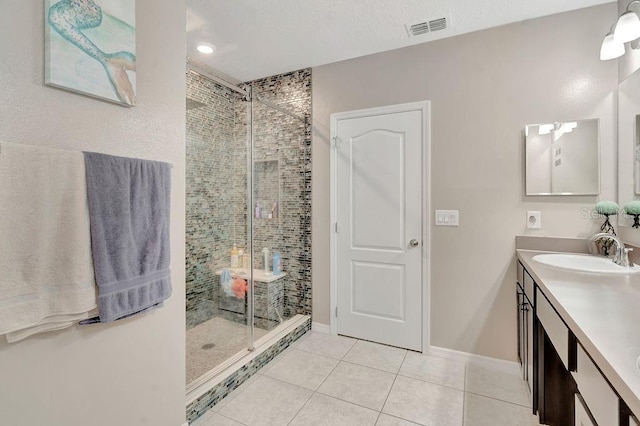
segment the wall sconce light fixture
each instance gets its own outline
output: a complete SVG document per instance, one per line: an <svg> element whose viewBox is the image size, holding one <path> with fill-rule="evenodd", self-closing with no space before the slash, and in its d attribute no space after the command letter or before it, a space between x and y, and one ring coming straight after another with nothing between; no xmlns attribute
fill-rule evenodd
<svg viewBox="0 0 640 426"><path fill-rule="evenodd" d="M601 45L600 60L608 60L617 58L621 56L625 53L625 48L624 43L631 42L631 48L638 49L640 46L637 41L640 37L640 18L636 12L630 10L631 5L640 3L640 0L633 0L628 4L625 12L621 15L617 21L611 28L610 32L606 34Z"/></svg>

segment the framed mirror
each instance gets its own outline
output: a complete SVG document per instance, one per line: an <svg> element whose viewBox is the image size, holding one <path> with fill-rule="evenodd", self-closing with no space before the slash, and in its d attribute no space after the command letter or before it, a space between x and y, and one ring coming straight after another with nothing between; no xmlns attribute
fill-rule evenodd
<svg viewBox="0 0 640 426"><path fill-rule="evenodd" d="M526 196L545 195L598 195L600 191L600 167L599 154L600 150L599 119L588 119L577 121L547 123L527 125L525 129L525 192Z"/></svg>
<svg viewBox="0 0 640 426"><path fill-rule="evenodd" d="M633 73L620 83L618 89L618 201L621 207L626 203L635 199L640 199L640 70ZM624 227L632 226L633 219L623 214L618 217L618 225ZM639 237L634 243L640 243Z"/></svg>
<svg viewBox="0 0 640 426"><path fill-rule="evenodd" d="M636 114L634 122L634 147L633 151L634 173L634 191L635 195L640 195L640 132L638 131L640 127L640 114Z"/></svg>

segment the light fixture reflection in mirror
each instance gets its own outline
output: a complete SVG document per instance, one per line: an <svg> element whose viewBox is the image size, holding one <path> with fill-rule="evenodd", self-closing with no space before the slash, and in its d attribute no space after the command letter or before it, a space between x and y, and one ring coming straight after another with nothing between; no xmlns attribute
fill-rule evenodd
<svg viewBox="0 0 640 426"><path fill-rule="evenodd" d="M600 191L599 144L599 119L546 123L526 126L525 131L525 195L597 195Z"/></svg>
<svg viewBox="0 0 640 426"><path fill-rule="evenodd" d="M639 132L640 126L640 114L635 116L634 125L634 131L635 135L634 140L634 149L633 153L634 169L634 186L636 195L640 194L640 136Z"/></svg>

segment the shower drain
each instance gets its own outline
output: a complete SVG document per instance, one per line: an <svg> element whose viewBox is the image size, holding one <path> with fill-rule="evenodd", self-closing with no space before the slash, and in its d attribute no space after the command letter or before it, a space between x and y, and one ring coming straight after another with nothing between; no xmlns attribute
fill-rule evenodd
<svg viewBox="0 0 640 426"><path fill-rule="evenodd" d="M202 346L202 349L206 350L211 349L215 347L215 344L213 343L207 343Z"/></svg>

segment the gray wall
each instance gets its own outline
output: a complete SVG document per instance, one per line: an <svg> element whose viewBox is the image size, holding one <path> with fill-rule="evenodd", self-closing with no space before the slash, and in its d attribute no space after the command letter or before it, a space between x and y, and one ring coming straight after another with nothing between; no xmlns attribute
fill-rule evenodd
<svg viewBox="0 0 640 426"><path fill-rule="evenodd" d="M137 0L137 107L127 108L44 86L44 33L43 1L39 0L3 1L0 17L0 141L78 150L89 150L124 156L172 162L171 259L173 294L163 308L141 316L108 324L72 328L39 336L11 345L0 342L0 422L4 425L93 426L181 426L185 421L184 300L184 257L185 199L184 195L185 85L185 25L186 7L184 1L160 2L149 0Z"/></svg>
<svg viewBox="0 0 640 426"><path fill-rule="evenodd" d="M432 227L430 293L430 317L431 345L515 361L516 345L514 236L518 234L568 236L586 236L598 228L600 220L587 218L583 209L592 208L598 197L524 197L523 130L526 124L600 117L602 180L600 199L616 199L616 108L617 64L598 60L600 43L616 16L617 7L614 3L514 24L319 67L313 69L313 237L313 321L324 324L329 323L329 138L329 117L331 113L422 100L431 100L431 209L460 209L460 227ZM541 210L543 230L535 231L525 229L526 210Z"/></svg>

